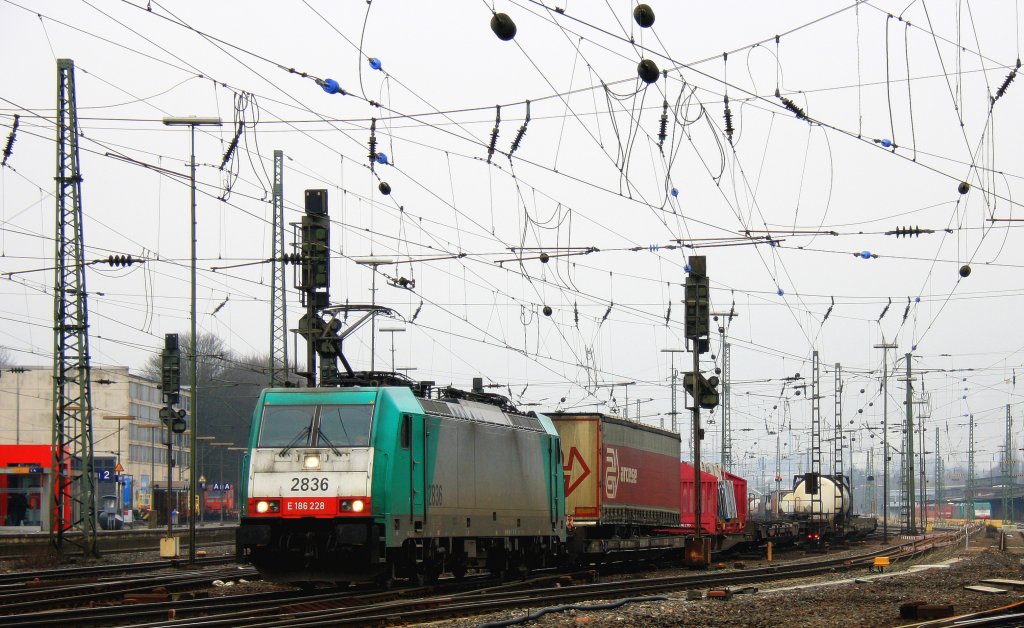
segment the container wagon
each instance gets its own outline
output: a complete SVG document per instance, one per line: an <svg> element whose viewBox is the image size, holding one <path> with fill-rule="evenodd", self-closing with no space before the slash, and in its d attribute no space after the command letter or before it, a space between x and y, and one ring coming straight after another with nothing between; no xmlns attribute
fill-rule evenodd
<svg viewBox="0 0 1024 628"><path fill-rule="evenodd" d="M610 554L683 547L681 537L656 533L659 528L678 527L680 519L680 488L678 466L681 436L672 432L595 413L554 413L546 414L552 421L561 441L566 507L570 530L567 541L569 552L584 559Z"/></svg>

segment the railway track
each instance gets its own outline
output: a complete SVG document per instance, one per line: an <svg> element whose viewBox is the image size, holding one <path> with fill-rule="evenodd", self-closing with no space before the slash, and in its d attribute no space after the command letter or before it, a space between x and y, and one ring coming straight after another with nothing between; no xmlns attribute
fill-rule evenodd
<svg viewBox="0 0 1024 628"><path fill-rule="evenodd" d="M354 625L412 623L486 614L513 609L532 609L597 600L641 599L687 590L747 586L837 572L866 571L876 556L888 556L893 566L936 548L962 541L961 534L921 541L913 541L838 558L821 556L754 569L692 573L643 579L594 582L594 571L556 575L502 584L492 578L445 579L433 587L412 587L383 591L356 587L212 596L206 590L215 579L259 578L254 572L237 569L153 575L142 578L76 583L65 581L33 582L39 589L29 598L31 586L19 591L0 589L0 624L14 620L18 626L99 625L170 626L186 621L189 626L216 626L299 627L309 625Z"/></svg>
<svg viewBox="0 0 1024 628"><path fill-rule="evenodd" d="M68 622L77 607L114 604L130 600L156 601L172 599L186 593L209 589L214 581L243 578L260 579L255 570L234 565L224 568L224 564L233 563L233 559L216 557L186 568L148 563L131 565L103 566L101 570L79 573L74 578L62 573L73 570L59 570L45 574L48 578L38 578L30 574L21 574L22 582L9 582L0 587L0 626L13 625L40 625L37 620L43 619L51 625ZM148 573L144 576L108 577L111 571L134 573L161 570L174 570L170 573Z"/></svg>
<svg viewBox="0 0 1024 628"><path fill-rule="evenodd" d="M202 593L194 597L142 599L136 604L111 605L135 589L118 588L105 591L107 607L33 612L31 616L21 614L0 618L0 627L13 621L20 626L51 626L58 622L68 625L84 626L95 625L174 626L186 619L190 626L298 627L308 625L351 625L407 623L489 613L501 610L572 604L586 601L629 598L642 599L682 590L730 587L819 575L824 573L867 569L876 556L887 556L894 565L937 548L961 541L961 534L896 545L841 558L816 558L745 570L706 572L632 580L620 580L597 583L579 583L593 578L593 572L547 576L530 581L499 584L492 578L470 578L463 581L446 580L434 587L417 587L375 592L351 588L204 597ZM168 590L189 590L212 581L214 573L185 574L163 586ZM153 582L144 587L152 592Z"/></svg>
<svg viewBox="0 0 1024 628"><path fill-rule="evenodd" d="M178 568L189 565L185 559L162 559L156 561L82 566L40 570L0 573L0 594L21 587L30 582L35 586L45 582L93 578L126 574ZM195 565L204 566L235 563L235 555L230 555L197 557Z"/></svg>

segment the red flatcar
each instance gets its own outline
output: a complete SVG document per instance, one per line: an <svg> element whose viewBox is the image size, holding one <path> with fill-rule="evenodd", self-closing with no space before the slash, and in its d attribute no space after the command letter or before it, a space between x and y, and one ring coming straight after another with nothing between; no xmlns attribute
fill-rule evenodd
<svg viewBox="0 0 1024 628"><path fill-rule="evenodd" d="M717 465L701 465L705 467L701 474L701 533L709 535L736 534L743 532L746 525L747 511L746 480L723 470ZM681 527L684 532L693 532L695 527L694 498L695 487L694 480L694 466L681 461L680 466L681 494Z"/></svg>

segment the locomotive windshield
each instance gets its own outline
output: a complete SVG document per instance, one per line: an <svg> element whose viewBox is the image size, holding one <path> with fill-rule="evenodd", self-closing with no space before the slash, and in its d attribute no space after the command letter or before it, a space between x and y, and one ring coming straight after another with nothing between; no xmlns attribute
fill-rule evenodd
<svg viewBox="0 0 1024 628"><path fill-rule="evenodd" d="M263 447L284 447L307 446L313 418L317 406L307 405L264 406L258 446Z"/></svg>
<svg viewBox="0 0 1024 628"><path fill-rule="evenodd" d="M318 441L319 446L342 447L369 447L371 421L373 412L373 404L361 404L359 405L326 405L321 408L319 424Z"/></svg>

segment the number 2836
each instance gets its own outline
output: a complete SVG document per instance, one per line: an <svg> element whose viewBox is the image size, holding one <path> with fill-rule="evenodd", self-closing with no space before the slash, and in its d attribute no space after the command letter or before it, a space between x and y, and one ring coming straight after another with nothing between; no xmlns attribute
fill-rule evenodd
<svg viewBox="0 0 1024 628"><path fill-rule="evenodd" d="M325 491L329 489L328 478L310 477L292 477L291 491Z"/></svg>

